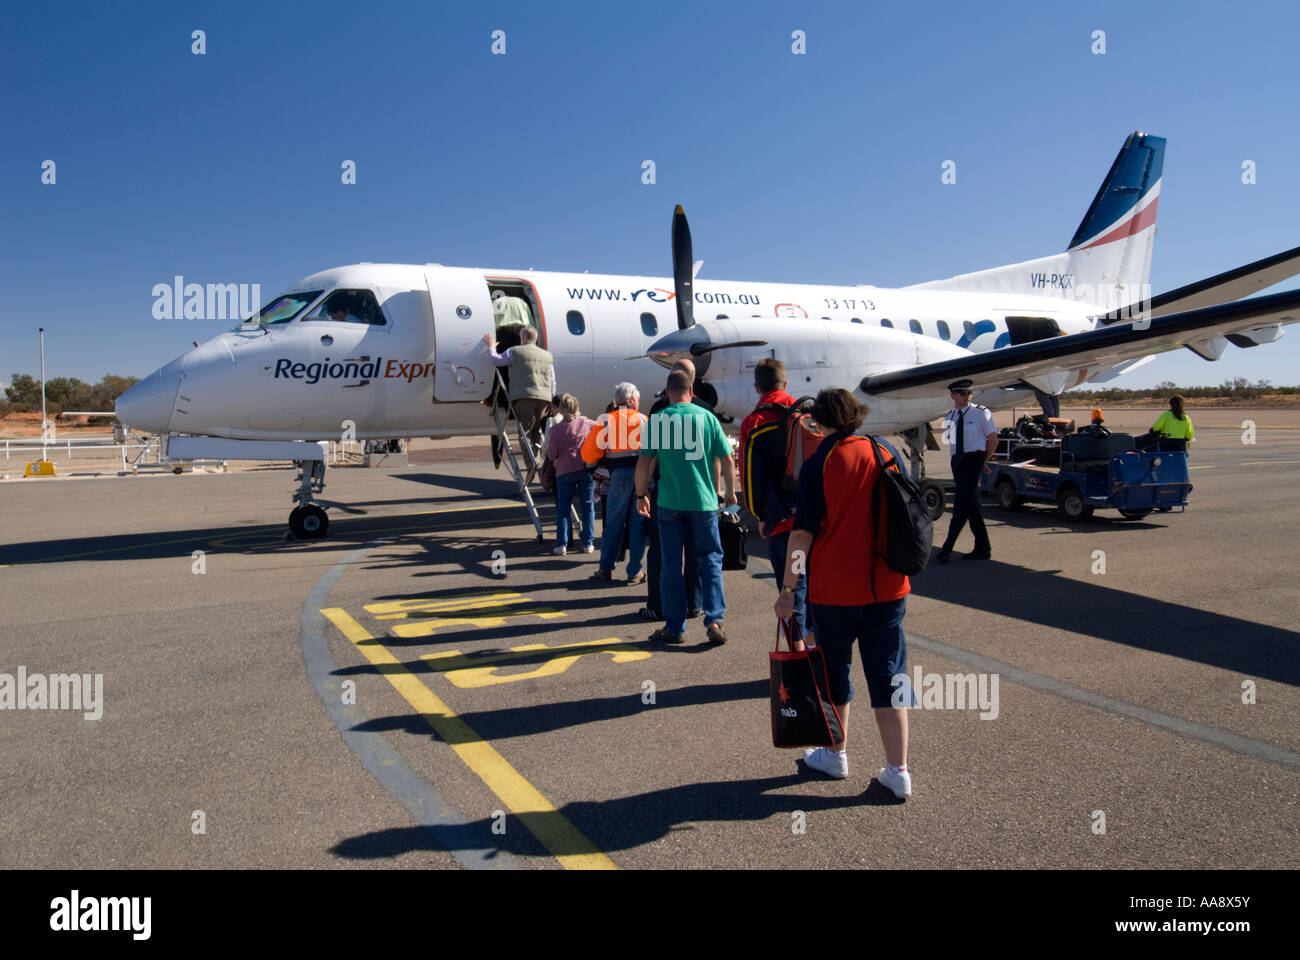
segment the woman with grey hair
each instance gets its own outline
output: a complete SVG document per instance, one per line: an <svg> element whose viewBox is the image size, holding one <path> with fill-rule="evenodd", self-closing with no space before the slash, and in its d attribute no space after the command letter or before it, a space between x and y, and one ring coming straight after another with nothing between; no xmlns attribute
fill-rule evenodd
<svg viewBox="0 0 1300 960"><path fill-rule="evenodd" d="M546 453L555 466L557 506L556 522L557 530L557 545L551 553L560 556L565 555L570 537L570 508L576 494L581 522L584 553L594 553L594 483L592 475L585 468L581 453L583 443L595 422L581 414L578 399L567 393L558 397L556 404L562 420L551 427L547 434Z"/></svg>

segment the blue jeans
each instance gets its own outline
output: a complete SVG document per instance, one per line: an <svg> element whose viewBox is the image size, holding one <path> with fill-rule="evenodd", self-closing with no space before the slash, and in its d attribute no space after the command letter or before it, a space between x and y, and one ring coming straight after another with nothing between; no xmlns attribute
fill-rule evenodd
<svg viewBox="0 0 1300 960"><path fill-rule="evenodd" d="M902 622L905 614L905 597L898 600L857 606L842 606L811 603L810 609L816 630L816 643L824 652L832 701L837 705L852 702L854 694L850 673L854 640L858 642L872 708L893 707L894 675L907 673L907 650Z"/></svg>
<svg viewBox="0 0 1300 960"><path fill-rule="evenodd" d="M636 576L642 569L645 546L645 518L636 512L634 501L635 469L620 467L611 474L607 496L605 522L602 532L600 569L613 572L621 549L625 530L629 533L629 552L627 572L629 578Z"/></svg>
<svg viewBox="0 0 1300 960"><path fill-rule="evenodd" d="M570 539L570 509L575 493L578 497L578 511L582 526L583 546L591 546L594 542L594 527L595 523L593 494L594 482L592 475L585 470L580 470L556 476L557 515L556 520L557 545L567 547Z"/></svg>
<svg viewBox="0 0 1300 960"><path fill-rule="evenodd" d="M662 617L662 604L661 581L662 574L661 547L659 539L658 510L655 493L651 493L651 511L647 531L648 548L646 561L648 594L647 607ZM703 606L703 595L696 556L688 532L684 546L685 558L685 577L688 595L687 602L688 610L700 611Z"/></svg>
<svg viewBox="0 0 1300 960"><path fill-rule="evenodd" d="M776 578L777 590L781 590L787 565L787 554L790 531L768 537L769 558ZM810 628L806 615L807 576L800 573L794 592L794 609L793 618L801 636L806 636Z"/></svg>
<svg viewBox="0 0 1300 960"><path fill-rule="evenodd" d="M658 510L661 551L661 589L666 627L670 632L679 635L685 632L686 596L683 562L685 543L690 538L697 561L703 595L704 625L722 621L725 615L725 602L722 579L722 565L723 553L718 530L718 515L716 510L698 511L677 511L660 506Z"/></svg>

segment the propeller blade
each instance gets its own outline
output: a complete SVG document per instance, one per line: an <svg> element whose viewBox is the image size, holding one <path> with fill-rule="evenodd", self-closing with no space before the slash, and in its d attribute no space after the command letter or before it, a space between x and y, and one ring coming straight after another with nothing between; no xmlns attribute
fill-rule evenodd
<svg viewBox="0 0 1300 960"><path fill-rule="evenodd" d="M747 340L743 341L737 341L720 344L705 344L695 343L690 346L689 351L693 356L700 356L720 349L755 346L765 346L769 342L765 340Z"/></svg>
<svg viewBox="0 0 1300 960"><path fill-rule="evenodd" d="M679 330L684 330L694 325L693 308L693 273L692 248L690 230L682 205L676 205L672 226L673 277Z"/></svg>

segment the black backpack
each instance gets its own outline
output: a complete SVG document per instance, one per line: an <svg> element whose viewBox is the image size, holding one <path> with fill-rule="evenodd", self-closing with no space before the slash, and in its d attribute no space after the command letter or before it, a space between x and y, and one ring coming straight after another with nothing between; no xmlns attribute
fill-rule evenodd
<svg viewBox="0 0 1300 960"><path fill-rule="evenodd" d="M823 438L807 428L813 397L805 395L788 407L777 403L764 403L755 407L755 412L772 411L778 414L776 418L755 427L749 435L745 459L746 464L750 463L755 449L761 449L770 470L775 465L783 465L782 474L777 483L779 488L788 493L796 493L799 473L805 460L815 451ZM763 519L765 511L766 478L756 478L752 485L742 484L747 506L756 518Z"/></svg>
<svg viewBox="0 0 1300 960"><path fill-rule="evenodd" d="M886 536L885 551L879 553L891 571L905 575L912 575L922 572L931 556L933 529L933 522L924 504L918 486L895 459L874 437L868 437L882 472L875 488L875 510L878 517L883 499L886 522Z"/></svg>

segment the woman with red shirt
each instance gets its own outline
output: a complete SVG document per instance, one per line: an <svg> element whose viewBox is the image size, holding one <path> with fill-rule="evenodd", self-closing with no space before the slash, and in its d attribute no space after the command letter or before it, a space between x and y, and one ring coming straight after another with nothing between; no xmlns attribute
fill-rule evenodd
<svg viewBox="0 0 1300 960"><path fill-rule="evenodd" d="M906 677L906 647L902 625L909 578L890 570L882 558L885 532L884 497L878 508L874 491L882 470L867 438L855 435L868 411L847 389L830 389L818 394L811 415L828 435L800 472L797 504L781 594L774 609L780 619L790 618L794 607L794 589L803 566L807 569L809 613L826 660L832 701L840 715L847 737L849 705L854 696L850 675L853 643L858 643L871 702L888 762L875 778L900 800L911 796L911 779L907 767L907 707L893 707L897 676ZM838 780L849 776L844 741L804 752L806 764Z"/></svg>

